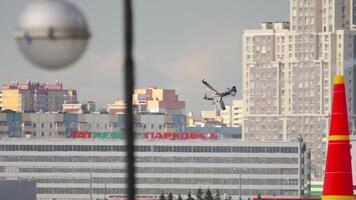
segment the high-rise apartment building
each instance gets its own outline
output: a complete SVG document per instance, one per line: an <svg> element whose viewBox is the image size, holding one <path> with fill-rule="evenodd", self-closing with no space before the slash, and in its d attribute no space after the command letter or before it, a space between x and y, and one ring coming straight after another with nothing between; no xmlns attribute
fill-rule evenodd
<svg viewBox="0 0 356 200"><path fill-rule="evenodd" d="M3 85L1 89L2 94L1 98L2 104L1 103L2 110L10 110L18 112L36 112L40 111L49 112L54 112L61 111L63 103L77 103L77 94L76 90L66 89L63 88L63 84L58 82L53 84L34 82L21 83L17 82L13 82L8 85Z"/></svg>
<svg viewBox="0 0 356 200"><path fill-rule="evenodd" d="M328 128L331 108L333 76L337 73L343 74L346 79L345 84L347 92L347 101L351 127L355 127L356 99L356 94L353 90L356 78L355 64L356 52L355 6L356 2L352 0L290 0L290 22L264 22L261 29L251 30L245 30L243 37L243 88L244 118L243 139L248 140L296 140L302 136L311 149L312 173L314 179L321 179L324 167L325 139Z"/></svg>

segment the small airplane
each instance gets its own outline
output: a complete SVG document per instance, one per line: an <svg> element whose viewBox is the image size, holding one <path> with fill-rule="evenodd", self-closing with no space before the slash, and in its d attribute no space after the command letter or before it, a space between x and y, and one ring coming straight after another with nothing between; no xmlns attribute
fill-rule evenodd
<svg viewBox="0 0 356 200"><path fill-rule="evenodd" d="M219 103L222 110L226 110L225 105L223 101L223 97L228 96L235 96L237 92L236 88L234 85L231 89L229 88L224 92L220 92L215 89L204 79L203 78L202 82L206 87L212 91L212 95L210 95L208 96L205 92L205 95L203 99L212 101L214 106L215 103Z"/></svg>

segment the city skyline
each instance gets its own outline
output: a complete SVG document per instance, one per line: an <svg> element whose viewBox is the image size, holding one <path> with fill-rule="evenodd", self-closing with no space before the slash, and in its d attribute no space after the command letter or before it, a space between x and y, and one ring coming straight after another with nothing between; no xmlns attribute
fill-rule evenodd
<svg viewBox="0 0 356 200"><path fill-rule="evenodd" d="M135 1L136 54L136 88L142 88L155 86L159 88L175 88L180 97L187 102L187 111L196 111L212 108L209 103L202 100L205 90L200 80L206 78L219 89L232 85L236 85L240 95L242 90L241 81L241 43L242 31L247 28L257 27L260 21L281 21L288 19L288 1L274 0L275 4L287 8L282 10L261 0L252 1L224 1L223 3L211 1L202 1L190 2L186 1L172 2L159 1L154 4L141 1ZM89 44L87 51L81 59L71 67L59 72L48 72L35 67L26 61L20 53L13 38L18 16L21 11L30 1L19 2L9 1L4 1L0 3L1 18L3 26L0 36L2 45L0 49L0 56L3 66L1 76L2 83L7 83L13 80L24 82L28 80L48 82L59 80L69 88L77 88L80 101L95 100L101 108L115 100L123 97L123 79L121 70L122 16L120 2L108 1L103 4L97 0L89 2L81 0L73 2L80 7L87 18L93 36ZM250 15L252 8L263 15ZM255 8L256 3L262 5Z"/></svg>
<svg viewBox="0 0 356 200"><path fill-rule="evenodd" d="M167 199L182 199L195 194L196 199L232 200L253 199L353 199L356 188L356 155L356 114L356 0L277 0L271 1L255 0L245 1L227 0L219 2L213 0L153 1L136 0L132 1L38 0L11 1L3 0L0 4L0 12L3 28L0 32L0 58L2 65L0 78L0 184L5 194L22 200L27 190L36 195L30 199L135 199L152 200L165 199L164 194L169 194ZM65 66L62 62L81 53L90 34L91 40L83 56L73 65L59 70L49 71L32 65L24 57L47 69ZM17 21L23 9L33 1L38 1L26 9L17 29ZM134 86L130 70L134 65L136 73ZM131 2L134 7L134 24L131 20ZM203 197L200 191L204 188L209 188ZM135 38L133 52L131 46L133 33ZM35 183L24 187L23 182ZM133 94L124 99L127 91ZM210 192L216 189L216 194L212 196ZM18 44L25 55L21 55ZM130 76L127 81L124 75Z"/></svg>

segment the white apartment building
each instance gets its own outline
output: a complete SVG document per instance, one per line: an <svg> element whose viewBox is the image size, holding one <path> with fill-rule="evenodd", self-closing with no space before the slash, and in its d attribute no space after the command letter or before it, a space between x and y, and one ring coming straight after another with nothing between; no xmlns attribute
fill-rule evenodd
<svg viewBox="0 0 356 200"><path fill-rule="evenodd" d="M232 107L231 105L227 105L225 110L221 110L220 112L220 116L218 116L222 119L220 119L223 124L225 124L229 127L233 126L232 125Z"/></svg>
<svg viewBox="0 0 356 200"><path fill-rule="evenodd" d="M332 99L333 78L336 73L340 73L345 76L348 110L350 118L350 127L355 127L356 93L353 89L356 76L356 71L354 70L356 54L356 33L354 27L356 17L354 7L356 3L351 0L290 0L290 22L262 22L262 28L254 30L245 30L243 37L243 88L244 118L243 139L248 140L295 140L299 137L303 137L311 149L312 169L312 178L319 180L323 174L326 143L325 137L328 131Z"/></svg>
<svg viewBox="0 0 356 200"><path fill-rule="evenodd" d="M242 113L243 107L243 102L241 99L237 99L232 101L231 105L225 105L226 109L224 110L204 110L201 112L201 116L204 122L205 121L215 121L220 122L228 127L242 127L243 121Z"/></svg>
<svg viewBox="0 0 356 200"><path fill-rule="evenodd" d="M243 115L242 117L243 109L243 101L242 99L232 100L231 113L231 126L234 127L242 127L243 125Z"/></svg>

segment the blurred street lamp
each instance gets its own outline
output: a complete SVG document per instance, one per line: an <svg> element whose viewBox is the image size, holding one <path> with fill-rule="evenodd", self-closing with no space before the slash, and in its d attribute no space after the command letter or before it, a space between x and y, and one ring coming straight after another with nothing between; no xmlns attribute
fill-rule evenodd
<svg viewBox="0 0 356 200"><path fill-rule="evenodd" d="M90 35L86 21L83 15L78 8L65 0L37 0L29 5L23 12L20 18L15 37L23 54L33 63L41 67L52 70L58 70L75 62L83 53L87 45ZM128 200L134 200L136 191L135 186L135 153L134 149L135 143L134 134L133 119L132 96L134 89L135 78L134 73L134 40L133 11L132 0L123 0L124 42L124 73L125 83L126 117L126 127L127 137L126 141L127 153L127 190Z"/></svg>
<svg viewBox="0 0 356 200"><path fill-rule="evenodd" d="M37 0L29 4L23 11L20 16L15 34L15 38L21 51L28 60L34 64L40 67L51 70L59 70L77 61L84 52L88 43L90 35L86 21L80 10L75 6L65 0Z"/></svg>

